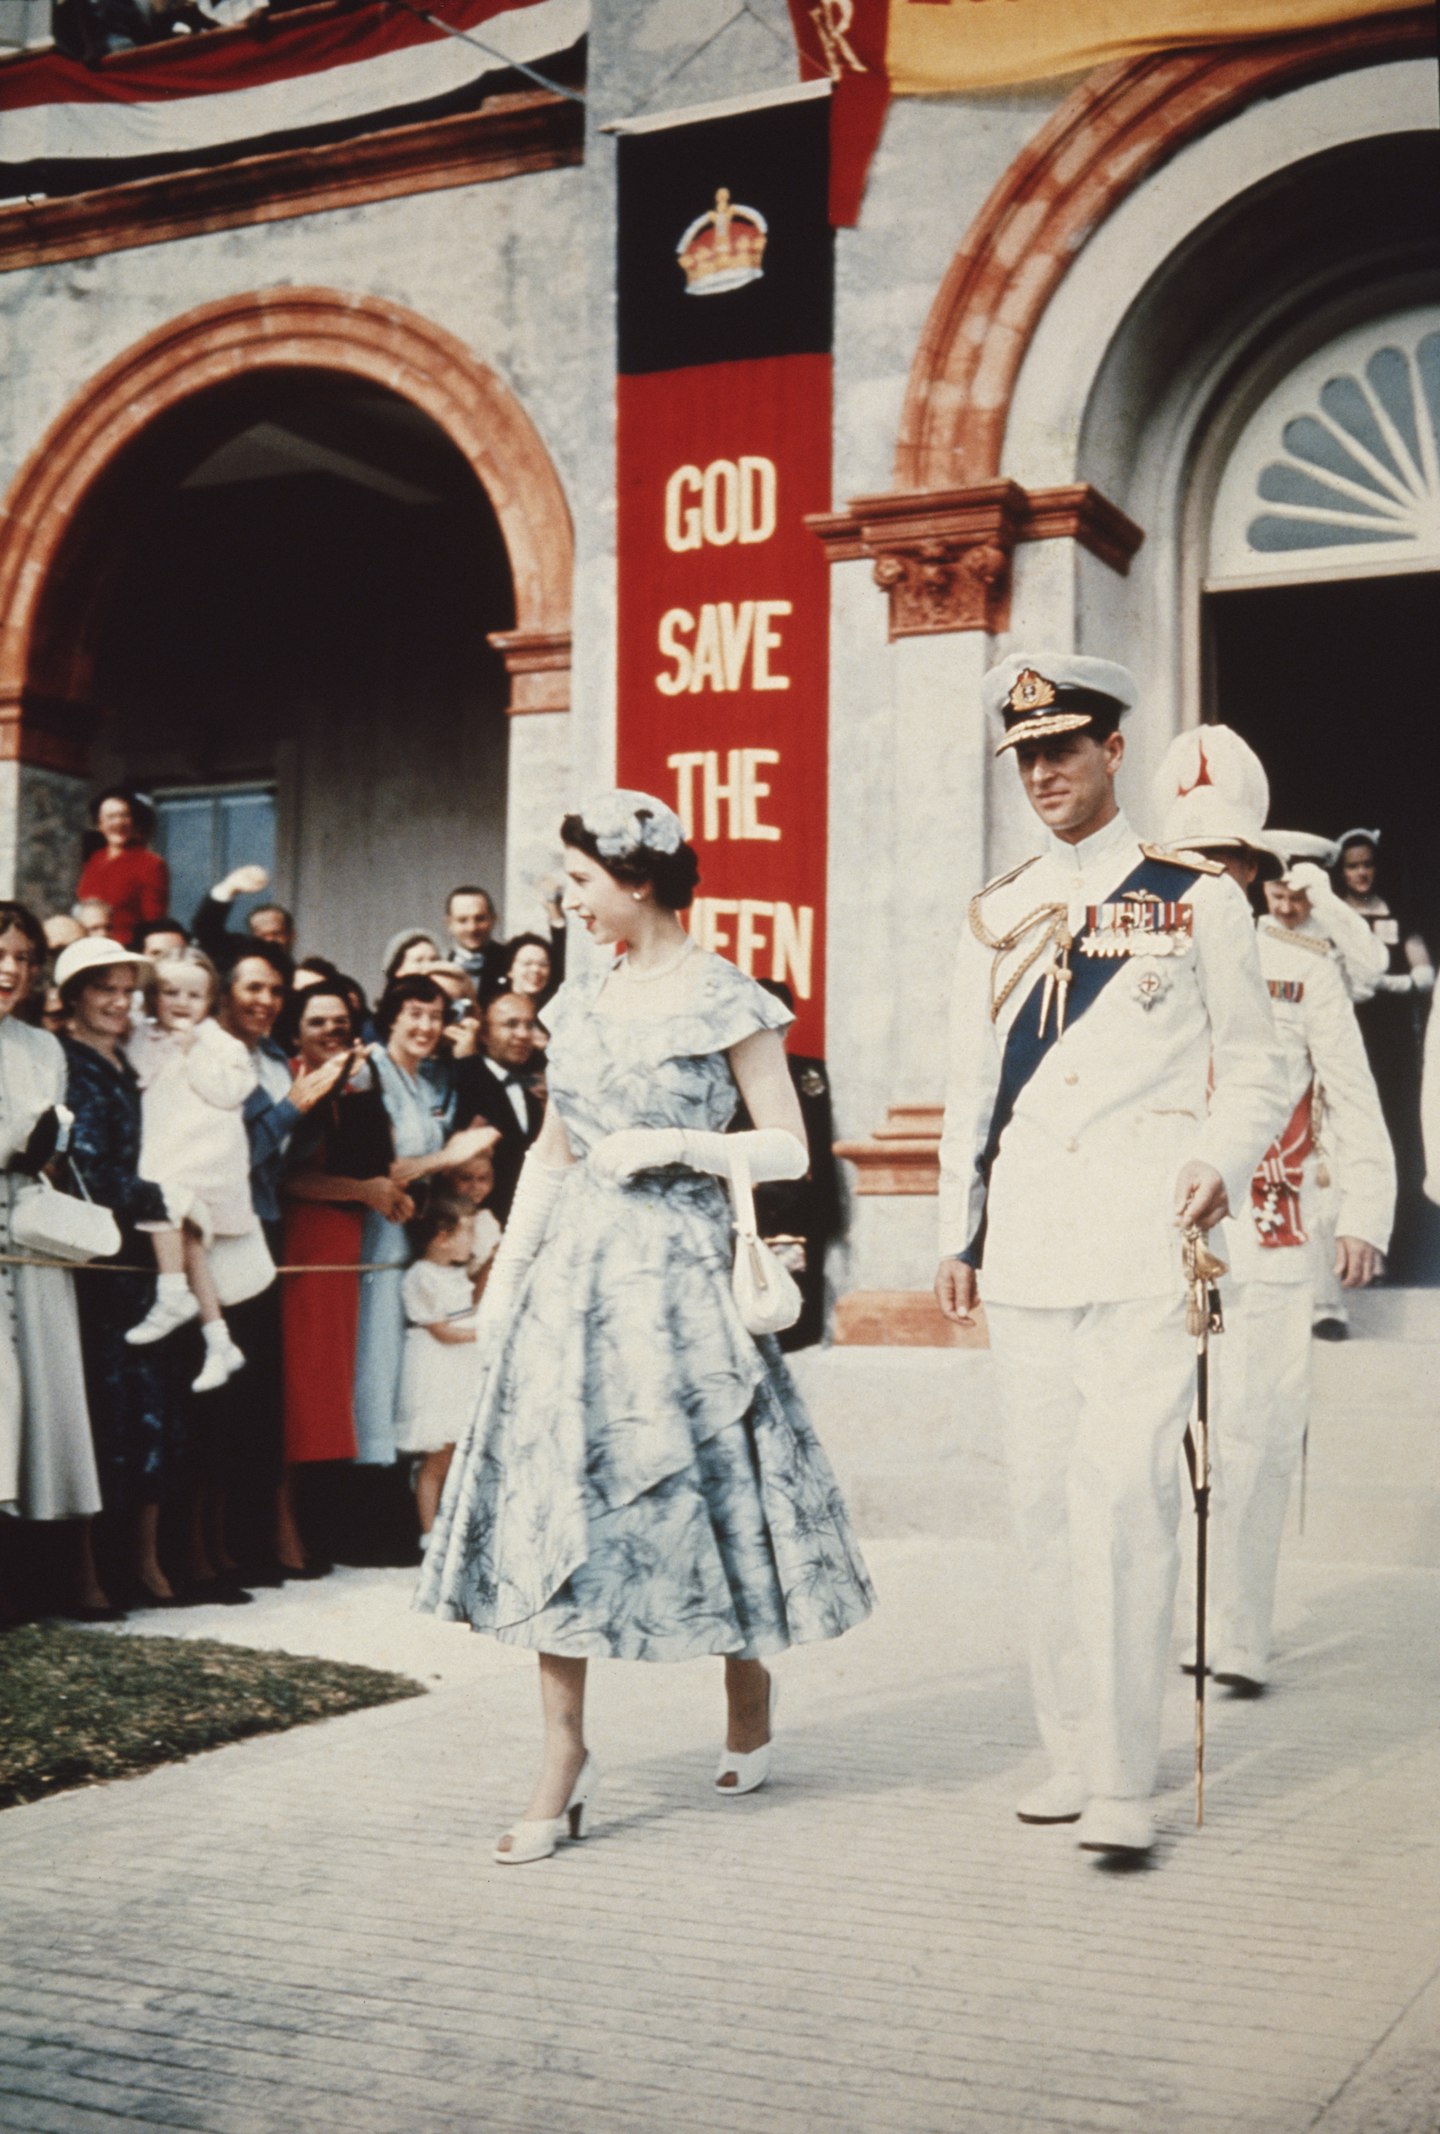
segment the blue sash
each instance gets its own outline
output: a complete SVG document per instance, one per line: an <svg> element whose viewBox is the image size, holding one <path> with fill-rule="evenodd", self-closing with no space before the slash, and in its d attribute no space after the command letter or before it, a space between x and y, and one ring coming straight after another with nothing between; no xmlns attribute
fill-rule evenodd
<svg viewBox="0 0 1440 2134"><path fill-rule="evenodd" d="M996 1101L986 1144L976 1166L987 1191L994 1158L1021 1094L1059 1037L1058 1001L1053 1003L1042 1032L1039 1013L1045 981L1043 974L1034 982L1011 1026L1005 1042ZM1084 928L1073 944L1064 1014L1066 1029L1073 1027L1130 958L1078 954ZM1113 903L1146 891L1166 902L1179 902L1198 879L1200 870L1178 863L1152 859L1147 855L1104 901ZM984 1211L974 1237L958 1257L977 1269L981 1266L986 1223Z"/></svg>

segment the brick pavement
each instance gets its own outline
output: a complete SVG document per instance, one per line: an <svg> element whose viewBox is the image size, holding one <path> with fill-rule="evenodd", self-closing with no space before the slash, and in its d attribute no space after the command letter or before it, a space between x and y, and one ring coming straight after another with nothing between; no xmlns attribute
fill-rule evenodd
<svg viewBox="0 0 1440 2134"><path fill-rule="evenodd" d="M719 2134L754 2125L772 2134L1020 2134L1050 2128L1150 2134L1434 2134L1440 2123L1440 1837L1436 1830L1437 1573L1291 1558L1284 1586L1282 1661L1272 1693L1253 1705L1213 1699L1207 1830L1190 1829L1188 1703L1178 1676L1168 1721L1158 1864L1122 1873L1079 1853L1070 1832L1023 1829L1011 1798L1035 1767L1005 1543L976 1536L891 1539L871 1547L883 1607L841 1645L787 1655L777 1778L761 1795L726 1803L708 1789L719 1698L714 1667L597 1670L592 1743L606 1774L595 1837L522 1871L491 1866L489 1844L523 1797L535 1741L531 1660L400 1612L405 1578L367 1573L228 1616L226 1634L310 1647L409 1662L435 1682L428 1698L231 1748L139 1779L13 1811L0 1819L5 1928L0 1958L0 2127L14 2134L193 2128L215 2134Z"/></svg>

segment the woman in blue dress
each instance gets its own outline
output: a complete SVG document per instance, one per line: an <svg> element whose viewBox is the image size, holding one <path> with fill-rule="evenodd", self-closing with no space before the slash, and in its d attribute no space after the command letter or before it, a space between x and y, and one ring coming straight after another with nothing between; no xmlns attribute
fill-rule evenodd
<svg viewBox="0 0 1440 2134"><path fill-rule="evenodd" d="M447 1072L432 1073L449 1002L441 986L421 972L391 980L375 1013L383 1041L369 1048L369 1068L382 1097L392 1143L391 1180L407 1191L421 1180L464 1164L491 1146L497 1136L487 1127L452 1134L454 1095ZM395 1434L405 1333L399 1273L408 1263L412 1253L403 1222L391 1214L367 1207L361 1236L361 1263L377 1270L361 1275L354 1400L358 1464L390 1467L396 1461ZM352 1074L350 1088L363 1087Z"/></svg>
<svg viewBox="0 0 1440 2134"><path fill-rule="evenodd" d="M677 815L649 795L617 791L563 822L568 908L599 944L624 948L608 967L570 977L547 1007L549 1111L524 1170L482 1305L478 1336L489 1349L487 1381L469 1430L462 1432L419 1586L418 1605L538 1652L545 1739L540 1775L524 1816L495 1847L503 1865L549 1857L562 1833L580 1837L596 1783L583 1732L587 1660L602 1656L658 1660L723 1655L729 1723L715 1787L732 1798L768 1777L775 1690L763 1660L795 1643L837 1636L868 1614L873 1594L837 1486L773 1340L750 1335L733 1300L728 1158L741 1139L756 1181L804 1173L803 1125L779 1034L792 1018L759 984L693 942L677 915L690 905L699 871ZM755 1128L742 1138L724 1134L742 1094Z"/></svg>

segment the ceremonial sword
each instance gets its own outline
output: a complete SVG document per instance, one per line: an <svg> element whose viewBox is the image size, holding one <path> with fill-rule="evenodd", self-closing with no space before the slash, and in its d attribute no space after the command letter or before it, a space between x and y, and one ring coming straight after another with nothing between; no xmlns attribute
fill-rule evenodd
<svg viewBox="0 0 1440 2134"><path fill-rule="evenodd" d="M1217 1281L1227 1268L1209 1248L1201 1231L1193 1226L1184 1232L1183 1265L1187 1293L1185 1329L1196 1345L1196 1408L1194 1425L1186 1430L1184 1444L1194 1498L1196 1518L1195 1768L1196 1827L1204 1826L1204 1777L1207 1583L1210 1480L1209 1402L1209 1340L1224 1329Z"/></svg>

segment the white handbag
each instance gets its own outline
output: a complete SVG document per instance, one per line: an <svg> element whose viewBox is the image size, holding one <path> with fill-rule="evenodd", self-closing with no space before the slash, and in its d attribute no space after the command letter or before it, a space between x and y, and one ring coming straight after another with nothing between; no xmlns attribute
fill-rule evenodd
<svg viewBox="0 0 1440 2134"><path fill-rule="evenodd" d="M225 1235L216 1239L209 1254L212 1273L221 1305L227 1309L251 1299L269 1288L276 1279L276 1269L264 1231L257 1222L253 1230L237 1235Z"/></svg>
<svg viewBox="0 0 1440 2134"><path fill-rule="evenodd" d="M748 1331L755 1335L774 1335L794 1325L802 1312L803 1299L796 1282L759 1235L748 1158L742 1148L732 1147L729 1160L736 1244L732 1281L735 1304Z"/></svg>
<svg viewBox="0 0 1440 2134"><path fill-rule="evenodd" d="M115 1256L121 1248L121 1232L112 1211L92 1201L79 1171L72 1161L69 1166L82 1198L59 1191L43 1174L16 1192L10 1214L10 1239L20 1252L77 1265Z"/></svg>

